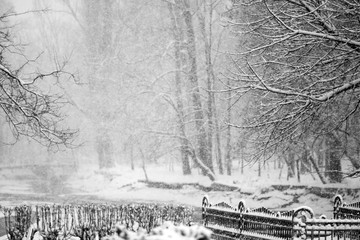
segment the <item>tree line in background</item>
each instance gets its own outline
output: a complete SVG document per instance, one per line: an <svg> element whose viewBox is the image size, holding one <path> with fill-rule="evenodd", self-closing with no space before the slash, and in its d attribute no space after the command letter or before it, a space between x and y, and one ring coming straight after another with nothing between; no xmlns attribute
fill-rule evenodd
<svg viewBox="0 0 360 240"><path fill-rule="evenodd" d="M315 173L322 182L341 182L345 172L355 174L359 168L360 147L359 143L358 114L359 99L358 90L360 83L358 70L360 45L359 38L360 24L357 16L360 10L360 4L355 0L327 1L215 0L101 1L91 0L83 1L59 0L52 7L60 10L63 15L49 11L27 13L37 20L38 36L34 38L43 43L38 49L46 49L48 59L27 59L21 63L33 70L31 63L35 62L49 70L44 73L24 71L22 64L12 62L15 57L9 46L17 46L12 40L12 26L6 20L14 17L11 12L4 12L1 19L0 104L3 110L2 131L9 125L15 136L47 137L42 143L48 146L63 144L73 140L76 131L60 129L54 109L58 111L57 93L70 104L64 109L76 117L67 117L69 125L80 119L80 143L95 151L100 168L109 168L124 159L134 168L139 161L146 175L146 164L159 161L162 157L179 159L185 176L197 168L213 181L218 173L231 175L234 160L241 159L241 164L259 162L259 173L267 160L276 159L287 166L288 176L300 178L302 172ZM45 91L41 95L23 84L21 78L27 73L31 83L38 83ZM47 9L46 1L34 0L35 9ZM52 83L47 79L55 79L57 90L46 91ZM341 163L346 160L351 163L351 169L342 169ZM52 132L63 137L61 142L49 137ZM18 48L20 55L25 56L24 48ZM19 115L26 124L18 124ZM43 126L47 127L47 135L43 135ZM80 80L76 80L74 72L78 72ZM36 121L39 114L44 117ZM77 151L82 155L80 146Z"/></svg>

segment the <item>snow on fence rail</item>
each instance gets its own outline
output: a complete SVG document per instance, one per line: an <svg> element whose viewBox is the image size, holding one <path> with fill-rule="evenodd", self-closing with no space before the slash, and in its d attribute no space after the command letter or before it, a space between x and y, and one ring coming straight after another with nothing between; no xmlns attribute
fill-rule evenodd
<svg viewBox="0 0 360 240"><path fill-rule="evenodd" d="M360 240L360 219L327 219L323 215L319 218L315 218L312 209L308 207L302 207L289 211L279 212L275 212L263 207L252 209L246 208L243 200L239 201L238 208L232 208L229 204L222 202L214 205L210 204L207 195L202 200L202 217L204 226L213 231L213 238L221 240L246 239L247 240L302 240L308 239L313 240Z"/></svg>
<svg viewBox="0 0 360 240"><path fill-rule="evenodd" d="M360 202L356 202L348 204L346 204L341 196L342 195L336 195L334 199L334 208L333 212L335 220L336 219L360 219Z"/></svg>
<svg viewBox="0 0 360 240"><path fill-rule="evenodd" d="M0 207L4 215L6 232L9 240L20 240L25 238L29 240L34 239L35 232L43 238L48 240L59 239L67 239L71 237L77 237L81 240L86 240L95 239L95 235L99 238L110 235L113 231L116 224L124 225L129 230L136 231L140 229L149 232L154 228L166 222L171 222L177 225L181 224L190 225L194 209L182 206L162 205L128 204L124 205L113 205L85 204L83 205L54 205L21 206L10 208Z"/></svg>

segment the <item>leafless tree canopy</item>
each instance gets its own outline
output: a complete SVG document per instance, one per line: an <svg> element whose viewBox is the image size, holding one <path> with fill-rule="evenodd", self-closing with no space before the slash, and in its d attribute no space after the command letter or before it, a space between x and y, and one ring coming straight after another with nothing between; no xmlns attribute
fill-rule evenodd
<svg viewBox="0 0 360 240"><path fill-rule="evenodd" d="M285 146L290 142L305 138L310 132L314 136L331 132L348 132L351 127L351 121L358 112L359 100L360 74L359 70L360 62L360 3L356 0L320 0L316 1L304 0L286 0L242 1L235 1L229 21L240 36L241 52L232 54L236 68L230 76L235 82L233 89L252 97L257 96L258 111L248 118L246 128L256 129L261 138L262 146L269 150L274 150Z"/></svg>
<svg viewBox="0 0 360 240"><path fill-rule="evenodd" d="M270 160L288 168L288 178L315 171L323 183L328 181L341 182L344 176L345 164L352 172L360 169L360 100L359 96L360 82L359 62L360 48L360 2L356 0L136 0L129 1L115 0L104 1L92 0L30 0L26 6L5 0L0 0L3 6L13 7L18 13L0 13L0 67L0 159L10 152L10 147L1 143L27 136L47 146L72 146L76 132L69 127L80 128L79 142L84 142L84 147L71 151L69 159L76 157L96 162L99 168L112 168L122 163L130 164L132 170L139 164L146 174L146 165L165 161L172 165L176 162L181 166L184 175L193 174L196 167L213 181L219 173L231 175L237 165L243 172L247 160L257 160L259 177L264 161ZM44 151L44 161L56 158L43 149L38 152Z"/></svg>
<svg viewBox="0 0 360 240"><path fill-rule="evenodd" d="M72 79L73 75L65 71L65 64L56 64L56 69L50 72L42 73L35 69L28 73L30 67L31 63L36 61L36 59L28 59L24 54L24 46L14 42L10 33L12 28L7 24L8 17L14 17L14 14L6 13L0 17L0 111L1 116L5 117L9 128L13 134L15 141L21 136L30 137L44 145L49 146L61 145L72 146L76 131L62 127L62 121L64 118L61 114L60 108L66 103L62 96L55 93L47 94L38 86L51 79L58 81L63 75ZM24 61L23 65L19 67L15 67L10 64L13 57L21 56ZM24 69L28 70L24 73Z"/></svg>

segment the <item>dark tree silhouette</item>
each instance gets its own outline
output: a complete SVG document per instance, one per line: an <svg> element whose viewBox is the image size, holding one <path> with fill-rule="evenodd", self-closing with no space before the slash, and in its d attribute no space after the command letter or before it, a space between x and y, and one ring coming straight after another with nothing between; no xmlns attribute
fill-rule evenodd
<svg viewBox="0 0 360 240"><path fill-rule="evenodd" d="M25 56L23 48L14 42L8 22L10 17L14 18L16 15L8 11L0 16L0 117L3 118L6 125L11 131L15 140L22 136L29 137L48 147L63 145L69 147L74 146L74 142L77 131L67 128L61 121L65 119L60 110L67 102L59 93L46 93L40 89L42 86L52 84L49 80L60 81L61 77L74 78L76 77L65 70L66 63L62 64L56 63L56 69L50 72L42 73L37 70L31 70L31 63L36 62L37 59L29 59ZM18 58L19 55L24 59L22 66L18 67L12 65L14 57Z"/></svg>

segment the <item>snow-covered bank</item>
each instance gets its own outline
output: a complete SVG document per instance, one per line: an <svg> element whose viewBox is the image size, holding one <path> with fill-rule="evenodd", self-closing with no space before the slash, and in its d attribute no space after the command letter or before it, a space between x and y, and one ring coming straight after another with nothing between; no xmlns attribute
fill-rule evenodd
<svg viewBox="0 0 360 240"><path fill-rule="evenodd" d="M260 178L256 170L248 167L242 175L239 170L235 169L232 176L218 175L216 181L212 182L206 177L197 172L187 176L182 175L180 167L175 165L171 169L166 165L153 165L145 167L148 179L146 182L144 171L141 167L132 170L127 166L119 166L113 169L98 171L97 166L90 165L78 169L77 173L66 176L51 176L49 181L37 179L19 178L19 173L11 172L1 172L5 180L0 182L0 191L3 195L0 200L0 205L7 206L12 206L24 203L33 203L37 202L48 203L55 202L59 203L64 202L93 201L159 202L190 205L200 207L203 195L207 194L213 203L224 201L236 207L241 198L245 200L248 207L253 208L264 206L273 209L290 209L305 205L313 208L314 212L319 215L324 213L330 217L332 209L332 196L338 193L342 194L348 203L359 199L359 190L358 179L347 179L341 184L324 185L309 175L303 175L300 183L295 179L286 180L285 174L280 175L280 169L274 169L268 168ZM57 191L49 191L53 186ZM8 194L13 197L7 197L3 194Z"/></svg>

